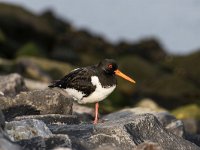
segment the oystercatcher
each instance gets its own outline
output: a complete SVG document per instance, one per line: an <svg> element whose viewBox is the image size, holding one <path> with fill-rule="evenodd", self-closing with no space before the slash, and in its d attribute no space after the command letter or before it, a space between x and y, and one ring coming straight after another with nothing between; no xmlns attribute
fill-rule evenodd
<svg viewBox="0 0 200 150"><path fill-rule="evenodd" d="M80 68L78 68L72 71L61 79L57 81L50 85L48 86L51 88L57 87L66 90L67 93L73 97L75 101L76 101L80 104L91 103L96 103L95 106L95 118L93 123L97 125L98 117L98 113L99 103L97 102L104 100L108 95L112 93L115 88L117 83L116 76L117 75L133 83L135 83L135 81L118 70L118 66L115 60L111 59L104 59L98 64L91 66Z"/></svg>

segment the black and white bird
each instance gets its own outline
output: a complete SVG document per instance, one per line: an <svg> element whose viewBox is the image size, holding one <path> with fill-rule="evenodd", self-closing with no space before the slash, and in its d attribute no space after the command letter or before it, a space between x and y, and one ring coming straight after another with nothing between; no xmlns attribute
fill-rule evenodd
<svg viewBox="0 0 200 150"><path fill-rule="evenodd" d="M75 101L76 101L80 104L92 103L96 103L95 106L95 115L94 124L97 124L98 120L98 112L99 104L98 102L103 100L110 94L111 94L116 87L117 83L116 76L117 75L133 83L135 83L135 81L118 70L118 66L115 60L111 59L104 59L99 63L95 65L81 68L78 68L72 71L61 79L57 81L50 85L48 87L52 88L56 87L64 89L69 95L73 97Z"/></svg>

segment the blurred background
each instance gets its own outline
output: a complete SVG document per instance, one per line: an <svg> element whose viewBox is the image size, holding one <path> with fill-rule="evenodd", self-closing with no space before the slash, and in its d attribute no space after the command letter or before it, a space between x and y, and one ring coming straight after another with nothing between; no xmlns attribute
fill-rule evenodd
<svg viewBox="0 0 200 150"><path fill-rule="evenodd" d="M148 107L158 110L167 110L174 114L177 118L184 119L191 118L196 119L200 119L200 35L200 0L170 0L166 1L152 0L148 1L142 0L129 0L125 1L107 0L100 1L88 0L83 1L47 0L40 1L30 0L6 0L0 2L0 74L6 74L14 72L18 72L24 77L28 87L34 89L46 87L52 80L59 79L74 68L98 63L101 59L108 58L115 58L119 64L120 70L135 79L137 84L133 85L121 79L118 80L118 87L108 99L102 102L101 109L102 113L107 113L118 110L125 107L133 107L137 106Z"/></svg>

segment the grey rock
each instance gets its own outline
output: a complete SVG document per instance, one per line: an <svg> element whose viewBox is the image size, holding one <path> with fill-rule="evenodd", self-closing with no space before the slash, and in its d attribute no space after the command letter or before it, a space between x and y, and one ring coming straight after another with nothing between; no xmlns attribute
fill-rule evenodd
<svg viewBox="0 0 200 150"><path fill-rule="evenodd" d="M65 135L59 134L57 135L53 135L50 137L45 139L46 147L46 149L52 149L59 146L60 147L64 147L71 148L72 146L72 144L70 138L69 139L68 135Z"/></svg>
<svg viewBox="0 0 200 150"><path fill-rule="evenodd" d="M72 113L72 108L73 102L72 104L73 99L67 95L55 90L51 89L47 89L43 90L35 90L27 92L22 92L15 97L15 98L4 97L0 97L0 105L5 115L6 120L10 120L15 117L18 116L26 115L45 114L63 114L67 115Z"/></svg>
<svg viewBox="0 0 200 150"><path fill-rule="evenodd" d="M51 131L49 129L44 122L34 119L26 119L28 120L14 121L13 121L6 123L6 128L5 128L10 138L14 141L18 141L24 139L28 139L39 136L44 137L48 137L52 135Z"/></svg>
<svg viewBox="0 0 200 150"><path fill-rule="evenodd" d="M71 150L73 149L69 148L58 147L54 149L52 150Z"/></svg>
<svg viewBox="0 0 200 150"><path fill-rule="evenodd" d="M134 150L165 150L162 148L161 147L158 143L155 143L150 141L146 141L142 143L137 146Z"/></svg>
<svg viewBox="0 0 200 150"><path fill-rule="evenodd" d="M17 71L21 74L25 74L25 75L30 77L31 78L36 80L40 80L46 82L52 81L51 80L51 79L47 72L46 72L42 69L40 69L42 68L35 63L37 62L34 62L30 59L32 58L19 58L17 61L16 67L17 65Z"/></svg>
<svg viewBox="0 0 200 150"><path fill-rule="evenodd" d="M17 144L18 144L25 149L39 149L44 150L53 149L57 147L59 147L71 149L71 141L67 135L53 135L47 138L37 137L29 139L18 141Z"/></svg>
<svg viewBox="0 0 200 150"><path fill-rule="evenodd" d="M0 78L0 95L6 96L10 96L12 97L16 95L22 91L23 91L27 90L26 86L25 86L23 78L18 74L16 73L12 73L14 74L5 75L1 75Z"/></svg>
<svg viewBox="0 0 200 150"><path fill-rule="evenodd" d="M16 144L10 141L7 137L0 133L0 150L21 150L22 148Z"/></svg>
<svg viewBox="0 0 200 150"><path fill-rule="evenodd" d="M93 121L94 117L94 109L86 106L77 104L78 103L73 103L73 112L72 114L77 116L81 122L89 122Z"/></svg>
<svg viewBox="0 0 200 150"><path fill-rule="evenodd" d="M82 114L88 114L93 115L94 111L94 109L86 106L77 104L78 103L73 103L73 113Z"/></svg>
<svg viewBox="0 0 200 150"><path fill-rule="evenodd" d="M78 116L72 115L68 115L52 114L48 114L46 115L35 115L23 116L17 117L13 120L16 121L17 121L29 119L35 119L43 121L44 123L48 125L48 124L52 124L50 125L55 124L57 125L62 124L78 124L80 123L77 117Z"/></svg>
<svg viewBox="0 0 200 150"><path fill-rule="evenodd" d="M144 114L148 113L154 115L156 117L163 127L164 127L169 131L170 131L174 134L179 135L177 136L183 137L185 133L184 131L184 127L182 121L178 120L168 112L160 112L152 111L151 109L136 107L138 108L130 108L124 109L120 111L109 114L103 117L102 120L117 120L126 117L131 117L137 114Z"/></svg>
<svg viewBox="0 0 200 150"><path fill-rule="evenodd" d="M190 134L200 134L200 122L197 120L191 118L189 119L185 119L183 120L185 131Z"/></svg>
<svg viewBox="0 0 200 150"><path fill-rule="evenodd" d="M48 83L39 81L26 78L25 77L24 81L26 85L26 87L30 90L42 90L47 89L49 84Z"/></svg>
<svg viewBox="0 0 200 150"><path fill-rule="evenodd" d="M9 139L8 135L7 134L4 129L5 129L5 121L4 116L1 110L0 111L0 150L20 150L21 148Z"/></svg>
<svg viewBox="0 0 200 150"><path fill-rule="evenodd" d="M200 135L198 134L199 135L195 134L186 134L185 139L187 139L187 140L192 142L193 143L194 143L198 146L200 146Z"/></svg>
<svg viewBox="0 0 200 150"><path fill-rule="evenodd" d="M21 140L16 142L16 143L22 147L23 149L28 150L45 150L46 145L45 142L44 138L40 137L33 137L35 138Z"/></svg>
<svg viewBox="0 0 200 150"><path fill-rule="evenodd" d="M167 150L196 150L200 149L199 147L192 143L166 130L154 115L150 114L132 114L132 116L124 114L122 118L122 114L118 119L111 119L108 121L103 122L105 123L100 123L96 125L91 124L71 125L61 125L56 128L50 128L53 134L67 134L71 140L73 149L82 149L84 150L97 149L106 145L120 149L133 150L131 149L137 148L137 146L147 141L153 142L158 144L162 149Z"/></svg>

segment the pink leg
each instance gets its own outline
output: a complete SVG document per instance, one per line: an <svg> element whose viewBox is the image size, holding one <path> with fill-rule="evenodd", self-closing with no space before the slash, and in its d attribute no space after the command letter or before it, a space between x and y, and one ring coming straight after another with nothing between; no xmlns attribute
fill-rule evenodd
<svg viewBox="0 0 200 150"><path fill-rule="evenodd" d="M95 119L93 123L93 124L97 124L98 120L98 114L99 104L98 101L95 105Z"/></svg>

